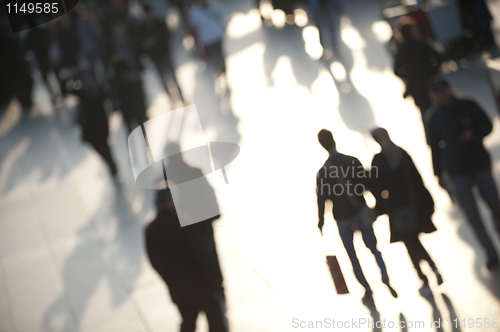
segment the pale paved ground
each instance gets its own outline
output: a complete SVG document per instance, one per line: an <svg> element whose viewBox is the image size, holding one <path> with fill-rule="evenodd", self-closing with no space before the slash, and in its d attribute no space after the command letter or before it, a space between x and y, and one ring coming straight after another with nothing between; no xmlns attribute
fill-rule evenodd
<svg viewBox="0 0 500 332"><path fill-rule="evenodd" d="M236 142L241 146L241 154L228 168L229 188L221 181L214 184L225 215L215 226L219 253L225 280L231 330L239 332L264 332L293 331L292 318L306 320L375 318L390 321L425 321L427 326L420 331L431 331L430 319L500 318L500 273L490 273L483 268L485 258L461 213L452 206L432 175L429 151L425 143L419 114L412 101L402 99L403 85L391 72L391 61L379 39L384 37L376 1L348 0L344 22L342 53L352 91L343 94L323 63L315 61L305 52L302 28L291 27L281 30L261 27L260 20L250 1L224 1L230 18L226 47L232 92L229 103L218 96L213 85L213 73L182 48L182 31L176 36L178 75L187 98L197 105L208 140ZM52 110L43 88L39 87L36 96L40 106L33 119L19 119L19 107L14 103L9 106L0 123L0 332L70 331L177 331L180 318L163 285L152 270L144 255L142 229L154 216L151 192L139 189L134 185L127 153L125 130L117 116L113 116L111 142L115 156L119 160L121 184L114 184L97 154L79 143L79 134L63 110ZM426 300L417 293L420 284L402 244L389 244L388 223L384 216L375 222L375 229L393 284L401 296L394 300L381 282L373 257L356 236L357 249L365 272L375 291L376 310L372 312L361 304L362 288L355 280L332 219L328 218L324 239L318 233L314 188L316 172L327 156L315 139L318 129L329 127L337 138L339 151L357 156L367 167L378 148L366 133L375 126L386 126L395 141L411 154L436 202L435 223L439 231L421 238L442 272L446 284L438 287L427 265L423 269L430 277L434 300ZM495 130L485 141L495 157L495 176L500 180L500 123L482 69L476 66L448 74L458 91L475 98L494 119ZM151 115L164 113L172 108L158 84L157 77L148 69L146 79ZM337 296L324 257L328 254L338 254L351 294ZM464 331L500 331L500 328L460 328ZM200 317L199 331L205 331L206 322Z"/></svg>

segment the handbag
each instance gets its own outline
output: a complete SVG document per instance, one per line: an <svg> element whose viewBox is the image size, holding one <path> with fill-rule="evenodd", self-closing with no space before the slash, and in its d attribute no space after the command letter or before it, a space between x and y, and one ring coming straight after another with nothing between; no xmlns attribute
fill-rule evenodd
<svg viewBox="0 0 500 332"><path fill-rule="evenodd" d="M390 217L391 223L397 232L403 235L410 235L416 233L418 230L419 222L417 212L417 199L415 193L413 182L408 167L407 162L403 165L410 201L410 205L401 207L396 210Z"/></svg>
<svg viewBox="0 0 500 332"><path fill-rule="evenodd" d="M344 277L336 256L334 255L329 255L331 256L326 256L327 261L334 283L336 289L338 294L349 294L349 291Z"/></svg>

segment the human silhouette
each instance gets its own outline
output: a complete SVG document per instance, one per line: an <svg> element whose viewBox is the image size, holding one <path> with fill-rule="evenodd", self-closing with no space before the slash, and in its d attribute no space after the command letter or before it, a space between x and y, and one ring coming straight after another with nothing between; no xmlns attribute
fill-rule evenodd
<svg viewBox="0 0 500 332"><path fill-rule="evenodd" d="M78 123L82 129L82 140L90 143L95 150L99 153L106 163L112 175L116 177L117 171L117 167L110 150L107 140L109 134L108 119L104 105L108 96L104 91L103 87L98 82L92 69L88 68L80 72L77 76L78 79L75 84L75 88L73 92L80 97Z"/></svg>
<svg viewBox="0 0 500 332"><path fill-rule="evenodd" d="M153 267L165 282L169 290L172 301L176 304L182 317L181 332L194 332L196 328L196 319L200 311L205 312L211 332L227 332L228 328L225 316L225 305L222 273L220 269L214 238L212 223L219 216L181 228L170 189L162 190L158 191L156 200L157 216L147 227L145 231L145 240L148 257Z"/></svg>
<svg viewBox="0 0 500 332"><path fill-rule="evenodd" d="M162 82L168 95L172 98L171 90L169 91L167 82L165 80L165 76L168 75L172 77L173 82L176 86L179 98L184 103L184 99L180 87L177 80L170 53L170 43L171 37L166 24L164 20L158 19L155 15L152 8L144 3L143 7L146 15L145 19L139 27L139 33L141 40L141 52L149 56L162 78Z"/></svg>
<svg viewBox="0 0 500 332"><path fill-rule="evenodd" d="M439 69L443 59L439 53L425 41L420 38L417 26L412 18L408 17L402 17L398 23L398 31L400 36L403 40L395 57L394 72L398 76L405 82L406 90L403 97L412 96L416 105L421 110L422 117L431 105L431 101L428 95L427 84L432 77L439 73Z"/></svg>
<svg viewBox="0 0 500 332"><path fill-rule="evenodd" d="M421 294L429 294L430 290L427 278L420 267L420 262L425 259L436 274L438 285L442 284L443 280L435 264L418 238L420 233L431 233L437 230L431 220L434 209L434 202L429 192L425 187L421 177L411 158L407 152L392 142L387 131L381 127L372 131L372 136L382 148L381 152L373 157L372 168L377 170L377 177L372 179L370 189L376 200L376 210L379 215L388 214L389 218L391 237L391 243L402 241L405 245L412 262L423 284L420 290Z"/></svg>
<svg viewBox="0 0 500 332"><path fill-rule="evenodd" d="M381 272L383 283L388 286L393 296L397 297L396 291L390 286L389 279L385 263L380 252L377 248L377 240L374 233L372 224L376 217L373 211L367 207L363 194L369 185L367 173L357 158L339 153L336 149L336 143L330 131L323 129L318 134L319 143L329 152L329 157L317 175L317 196L319 219L318 227L322 233L324 223L325 201L330 200L333 204L333 215L338 227L340 236L352 264L353 269L357 279L366 290L363 300L364 304L373 302L372 291L364 275L357 257L353 242L354 233L358 230L361 232L365 245L369 248L375 257Z"/></svg>
<svg viewBox="0 0 500 332"><path fill-rule="evenodd" d="M434 77L429 84L430 94L435 103L430 112L427 126L434 169L434 173L443 187L451 186L458 203L465 213L468 221L475 233L477 238L486 251L487 255L486 267L491 269L499 265L499 256L481 218L472 188L477 187L479 193L490 209L495 225L497 234L500 230L500 200L497 187L492 174L491 158L483 143L483 138L490 134L493 127L491 121L478 104L471 100L457 98L453 92L450 83L441 77Z"/></svg>

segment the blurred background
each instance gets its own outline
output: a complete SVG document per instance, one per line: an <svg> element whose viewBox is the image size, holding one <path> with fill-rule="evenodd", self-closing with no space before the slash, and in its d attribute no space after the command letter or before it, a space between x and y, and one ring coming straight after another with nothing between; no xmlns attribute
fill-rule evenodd
<svg viewBox="0 0 500 332"><path fill-rule="evenodd" d="M295 1L218 0L218 27L205 27L193 8L201 4L185 0L121 0L99 1L81 0L75 8L57 20L13 34L5 14L1 18L0 55L0 331L178 331L181 318L164 285L145 255L143 229L155 216L154 191L139 188L134 181L128 151L127 134L149 118L195 103L206 140L239 144L241 154L228 165L229 186L222 179L211 183L224 213L213 225L224 282L231 331L294 331L293 318L303 321L360 319L427 322L423 331L439 330L428 325L431 320L457 320L464 325L453 328L444 323L441 331L500 331L500 327L471 326L469 319L500 318L500 269L485 269L485 254L462 213L436 181L419 109L410 96L404 99L405 83L394 74L394 61L401 40L395 31L399 17L412 16L422 35L444 58L439 70L459 94L477 101L495 125L485 144L491 154L495 179L500 177L499 85L500 63L500 0L486 0L488 13L472 14L475 1L347 0L333 10L320 34L316 24L321 20L311 2ZM385 126L394 142L409 152L436 204L433 221L439 231L419 237L435 261L445 281L440 287L433 277L430 281L431 295L419 295L421 284L402 242L390 244L388 217L379 217L373 227L398 299L381 283L375 260L356 233L354 243L365 274L373 289L375 306L364 306L360 300L364 291L356 280L330 212L328 212L322 238L317 228L316 173L329 155L317 142L317 132L324 127L332 131L340 152L358 157L366 168L379 149L369 130ZM325 258L336 254L351 294L337 295ZM493 234L493 224L484 203L478 204L488 230ZM206 319L200 315L196 331L208 331ZM397 328L379 329L365 326L355 330L402 330ZM500 238L491 236L498 251ZM422 264L425 274L433 270Z"/></svg>

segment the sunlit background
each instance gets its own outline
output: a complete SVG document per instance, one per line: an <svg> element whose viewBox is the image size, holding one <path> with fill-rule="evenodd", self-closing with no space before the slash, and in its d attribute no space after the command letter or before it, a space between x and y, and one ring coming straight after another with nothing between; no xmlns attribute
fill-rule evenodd
<svg viewBox="0 0 500 332"><path fill-rule="evenodd" d="M172 8L164 17L174 35L172 47L178 80L188 104L196 104L207 141L234 142L242 148L239 156L228 166L229 186L221 179L212 183L225 214L214 225L225 288L231 332L264 332L295 331L291 320L356 319L360 318L417 321L500 317L500 274L484 269L485 256L460 211L454 206L433 175L430 152L426 144L420 113L411 98L403 99L405 86L394 74L389 45L393 28L384 20L378 0L347 0L341 20L340 54L323 61L323 48L306 6L297 6L292 16L264 1L258 6L252 0L221 0L228 24L223 48L227 57L227 83L230 95L222 90L213 67L194 54L194 39L189 36L180 14ZM111 115L109 141L119 169L119 182L114 182L100 156L80 141L79 129L72 122L77 99L69 96L62 106L54 107L38 71L35 75L34 107L29 116L23 116L20 104L14 99L2 112L0 122L0 332L71 331L177 331L181 318L165 287L148 262L143 247L143 227L155 217L153 192L136 187L128 158L127 131L118 112ZM328 155L317 142L317 132L324 127L332 131L340 152L355 156L367 167L378 148L368 132L377 125L387 128L393 140L411 155L435 201L436 209L433 220L439 231L420 237L446 281L441 287L430 277L433 298L422 298L417 290L422 286L402 243L389 244L388 220L384 215L375 222L375 231L393 286L400 296L395 300L381 281L376 262L357 234L354 240L361 264L374 293L376 309L371 311L360 302L365 290L356 281L333 219L329 212L322 238L317 228L315 177ZM494 121L494 131L485 141L493 156L496 179L500 180L500 136L498 114L483 59L496 57L491 53L475 53L443 65L443 70L458 92L477 101ZM145 59L144 85L150 118L183 106L170 102L150 61ZM325 258L337 254L349 288L349 295L337 295ZM500 27L500 1L490 0L489 4L495 19L495 33ZM208 331L205 318L200 315L197 331ZM153 2L159 14L167 12L164 2ZM474 328L473 331L500 331L500 328ZM424 265L424 273L431 274L430 266ZM367 326L352 330L371 331ZM422 331L434 331L428 324ZM453 331L445 325L443 331Z"/></svg>

